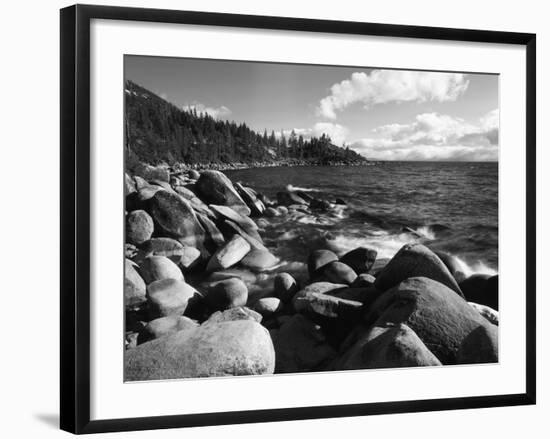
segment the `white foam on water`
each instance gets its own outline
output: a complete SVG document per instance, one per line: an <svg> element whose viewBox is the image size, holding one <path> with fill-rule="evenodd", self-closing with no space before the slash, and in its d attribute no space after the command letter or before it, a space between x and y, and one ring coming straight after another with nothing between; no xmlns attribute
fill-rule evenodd
<svg viewBox="0 0 550 439"><path fill-rule="evenodd" d="M286 190L290 192L300 191L305 192L319 192L319 189L310 188L306 188L297 186L294 186L290 184L286 186Z"/></svg>
<svg viewBox="0 0 550 439"><path fill-rule="evenodd" d="M498 271L490 267L483 262L478 260L475 264L470 265L462 259L455 256L458 265L460 270L468 277L474 274L483 274L492 276L498 274Z"/></svg>
<svg viewBox="0 0 550 439"><path fill-rule="evenodd" d="M436 238L435 234L431 229L429 226L421 226L416 229L416 231L424 237L430 240L434 240Z"/></svg>
<svg viewBox="0 0 550 439"><path fill-rule="evenodd" d="M378 231L371 236L357 237L346 235L339 235L329 241L338 253L342 254L359 247L366 247L374 249L378 252L378 258L392 258L405 244L416 241L408 234L390 235L388 232Z"/></svg>

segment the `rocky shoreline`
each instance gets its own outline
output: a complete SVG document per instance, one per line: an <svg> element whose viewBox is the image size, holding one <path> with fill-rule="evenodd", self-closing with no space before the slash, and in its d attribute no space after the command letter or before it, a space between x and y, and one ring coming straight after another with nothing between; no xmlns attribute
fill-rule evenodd
<svg viewBox="0 0 550 439"><path fill-rule="evenodd" d="M125 357L125 381L216 376L327 371L355 369L485 363L498 362L498 276L474 275L466 278L451 255L433 252L423 244L407 244L390 260L378 259L376 249L360 247L340 255L326 248L313 249L306 261L283 261L262 242L262 230L273 217L299 218L312 212L328 212L346 201L318 199L300 191L281 191L275 201L238 182L233 182L219 170L198 170L187 167L146 167L145 177L125 175L126 214L125 309L126 344Z"/></svg>

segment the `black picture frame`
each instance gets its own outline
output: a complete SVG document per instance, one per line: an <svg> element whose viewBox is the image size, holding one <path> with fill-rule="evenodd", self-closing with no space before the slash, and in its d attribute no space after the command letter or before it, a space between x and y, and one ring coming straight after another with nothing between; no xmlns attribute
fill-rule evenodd
<svg viewBox="0 0 550 439"><path fill-rule="evenodd" d="M536 34L352 22L167 10L83 5L74 5L61 10L60 31L61 146L60 157L61 181L61 243L61 277L60 423L61 429L78 434L136 430L311 419L315 418L351 416L536 404L536 320L535 309L536 179L535 171L536 119ZM297 31L446 40L521 45L526 47L526 153L527 173L526 216L527 220L526 257L526 393L503 395L308 407L231 412L223 412L120 419L90 420L90 136L90 23L92 19L122 20Z"/></svg>

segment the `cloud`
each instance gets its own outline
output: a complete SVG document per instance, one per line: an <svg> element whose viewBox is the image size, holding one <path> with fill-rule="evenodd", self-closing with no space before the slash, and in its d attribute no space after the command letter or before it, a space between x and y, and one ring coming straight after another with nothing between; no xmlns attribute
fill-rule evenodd
<svg viewBox="0 0 550 439"><path fill-rule="evenodd" d="M223 119L229 117L232 113L230 109L226 106L214 107L209 107L199 102L195 102L183 106L182 109L186 111L190 111L195 109L199 113L206 113L216 119Z"/></svg>
<svg viewBox="0 0 550 439"><path fill-rule="evenodd" d="M465 92L469 84L465 74L428 72L383 70L374 70L370 73L360 72L353 73L350 78L335 84L330 88L330 94L319 101L318 114L329 119L336 119L338 112L355 103L362 103L366 109L378 104L393 102L419 102L436 101L441 102L454 101Z"/></svg>
<svg viewBox="0 0 550 439"><path fill-rule="evenodd" d="M306 139L313 137L320 137L324 134L329 136L334 144L341 146L346 140L348 133L348 129L345 127L339 124L328 122L319 122L310 128L296 128L287 130L283 130L283 134L288 138L293 130L297 136L302 135ZM276 136L280 136L279 132Z"/></svg>
<svg viewBox="0 0 550 439"><path fill-rule="evenodd" d="M413 122L406 124L391 124L372 129L373 137L360 139L352 143L351 148L369 158L376 160L449 160L474 161L492 161L498 159L498 123L499 117L498 110L493 110L484 116L475 124L469 123L462 119L435 113L426 113L418 115Z"/></svg>

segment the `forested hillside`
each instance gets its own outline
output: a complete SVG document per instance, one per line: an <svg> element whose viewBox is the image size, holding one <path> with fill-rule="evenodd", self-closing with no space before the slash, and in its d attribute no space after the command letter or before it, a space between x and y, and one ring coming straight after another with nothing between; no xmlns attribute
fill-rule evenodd
<svg viewBox="0 0 550 439"><path fill-rule="evenodd" d="M324 134L319 138L304 139L293 132L287 138L283 134L277 135L273 132L256 133L244 123L217 120L205 113L199 113L195 110L183 110L133 82L127 80L125 89L126 109L126 144L127 164L129 168L138 163L147 163L151 164L166 163L171 165L177 163L194 164L253 163L286 162L300 162L316 164L354 164L367 161L362 156L347 148L341 148L331 143L331 139Z"/></svg>

